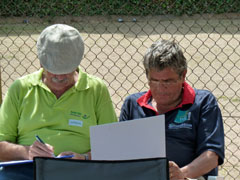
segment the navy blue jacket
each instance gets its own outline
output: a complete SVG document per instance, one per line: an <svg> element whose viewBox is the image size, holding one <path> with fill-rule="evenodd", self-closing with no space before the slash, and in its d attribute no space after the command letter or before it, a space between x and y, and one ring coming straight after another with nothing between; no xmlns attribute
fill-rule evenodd
<svg viewBox="0 0 240 180"><path fill-rule="evenodd" d="M224 162L224 134L222 116L216 100L212 93L206 90L199 90L191 88L187 83L184 83L184 89L182 103L175 108L165 113L166 143L166 153L168 160L173 161L178 164L180 168L190 163L202 153L207 150L214 151L219 157L219 166ZM142 92L130 95L125 100L120 112L120 121L132 120L142 118L158 115L158 114L151 105L151 90L147 92ZM205 178L209 175L218 175L218 168L215 168L204 176Z"/></svg>

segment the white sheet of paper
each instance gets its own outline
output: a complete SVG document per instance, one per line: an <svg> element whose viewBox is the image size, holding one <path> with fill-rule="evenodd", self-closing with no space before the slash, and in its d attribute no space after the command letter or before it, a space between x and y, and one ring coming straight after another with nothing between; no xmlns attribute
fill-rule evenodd
<svg viewBox="0 0 240 180"><path fill-rule="evenodd" d="M147 118L137 119L129 121L120 122L101 125L93 126L90 127L91 156L93 160L121 160L138 159L147 158L166 157L166 152L165 129L165 115L160 115Z"/></svg>

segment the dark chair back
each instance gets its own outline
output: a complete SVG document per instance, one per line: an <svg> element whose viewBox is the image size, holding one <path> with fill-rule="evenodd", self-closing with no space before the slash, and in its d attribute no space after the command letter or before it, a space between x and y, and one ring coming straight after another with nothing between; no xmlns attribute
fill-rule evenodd
<svg viewBox="0 0 240 180"><path fill-rule="evenodd" d="M98 180L169 180L168 163L168 159L164 158L143 159L139 160L115 161L99 161L89 160L91 161L77 160L66 159L48 158L36 157L34 160L34 171L35 180L53 180L51 179L64 180Z"/></svg>

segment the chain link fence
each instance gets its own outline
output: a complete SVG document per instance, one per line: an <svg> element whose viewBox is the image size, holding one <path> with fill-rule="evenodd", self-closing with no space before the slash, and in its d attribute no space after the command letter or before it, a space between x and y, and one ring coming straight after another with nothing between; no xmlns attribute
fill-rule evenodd
<svg viewBox="0 0 240 180"><path fill-rule="evenodd" d="M82 70L102 78L108 87L118 116L123 102L127 95L135 92L147 90L148 87L142 62L145 51L154 41L161 39L175 39L181 46L188 61L188 69L187 80L193 87L210 90L217 98L223 114L225 131L226 155L225 163L220 168L220 174L227 179L240 179L240 110L240 14L236 13L212 14L205 14L204 8L202 13L194 14L190 16L185 15L177 16L168 14L158 15L124 15L69 16L72 14L61 16L54 15L45 17L31 16L25 16L26 12L22 12L22 16L11 16L0 17L0 55L2 95L3 99L7 90L14 80L22 76L35 71L40 67L36 51L36 41L41 31L47 26L57 23L64 23L75 27L80 31L85 43L85 51L84 58L81 63ZM11 3L5 4L6 12L8 7L13 1L7 1ZM233 3L232 8L235 7Z"/></svg>

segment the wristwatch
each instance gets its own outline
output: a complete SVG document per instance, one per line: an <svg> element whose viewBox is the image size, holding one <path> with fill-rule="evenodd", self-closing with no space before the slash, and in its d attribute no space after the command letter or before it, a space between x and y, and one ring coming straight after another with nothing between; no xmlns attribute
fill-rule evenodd
<svg viewBox="0 0 240 180"><path fill-rule="evenodd" d="M89 160L89 156L87 152L86 154L83 154L83 155L85 158L85 160Z"/></svg>
<svg viewBox="0 0 240 180"><path fill-rule="evenodd" d="M205 180L205 178L201 176L199 178L195 179L188 178L184 178L184 180Z"/></svg>

